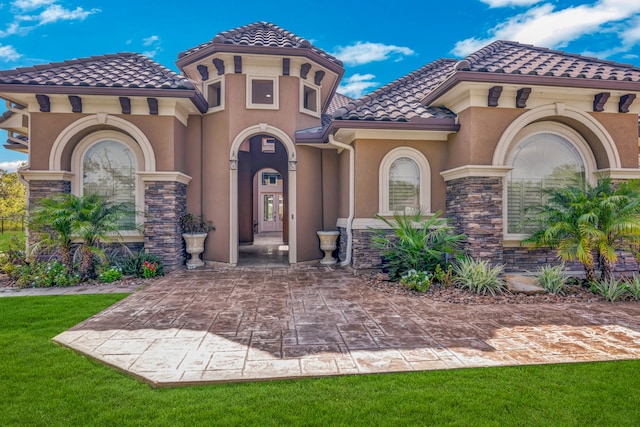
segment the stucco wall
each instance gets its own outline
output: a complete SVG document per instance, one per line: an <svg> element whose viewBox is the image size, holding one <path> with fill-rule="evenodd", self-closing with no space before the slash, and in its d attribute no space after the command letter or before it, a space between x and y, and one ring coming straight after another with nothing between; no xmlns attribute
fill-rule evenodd
<svg viewBox="0 0 640 427"><path fill-rule="evenodd" d="M359 140L354 143L356 150L356 178L355 217L360 218L370 218L379 212L379 173L380 165L385 155L393 149L402 146L411 147L421 152L429 163L431 171L431 182L430 195L432 212L445 209L445 183L440 174L445 165L446 150L444 141L383 140Z"/></svg>

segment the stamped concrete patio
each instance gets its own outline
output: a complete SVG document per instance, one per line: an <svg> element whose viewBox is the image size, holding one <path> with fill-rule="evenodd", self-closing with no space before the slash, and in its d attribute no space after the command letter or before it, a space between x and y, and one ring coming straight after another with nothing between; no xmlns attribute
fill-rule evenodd
<svg viewBox="0 0 640 427"><path fill-rule="evenodd" d="M255 268L207 269L175 272L54 338L57 342L158 386L166 386L236 381L494 366L633 359L640 359L640 303L624 303L506 305L458 305L433 302L426 298L387 294L371 288L348 271L324 267L290 268Z"/></svg>

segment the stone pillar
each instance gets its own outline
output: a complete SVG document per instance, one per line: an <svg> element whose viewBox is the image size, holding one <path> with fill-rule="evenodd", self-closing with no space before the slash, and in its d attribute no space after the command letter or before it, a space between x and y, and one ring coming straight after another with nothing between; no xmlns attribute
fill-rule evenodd
<svg viewBox="0 0 640 427"><path fill-rule="evenodd" d="M146 252L160 256L163 260L165 271L169 272L178 269L184 264L186 256L184 244L179 223L180 219L186 212L186 201L187 185L181 182L173 181L157 181L145 180L145 190L144 194L145 210L144 243Z"/></svg>
<svg viewBox="0 0 640 427"><path fill-rule="evenodd" d="M503 263L503 177L489 176L466 176L447 180L446 175L446 217L457 233L465 233L464 249L466 254L477 259L488 260L492 264Z"/></svg>
<svg viewBox="0 0 640 427"><path fill-rule="evenodd" d="M71 191L71 182L72 176L69 172L61 171L52 172L48 171L32 171L27 169L19 172L28 183L27 194L27 211L36 205L38 201L44 198L53 196L57 194L69 194ZM34 233L27 227L26 238L26 245L28 247L39 239L38 234Z"/></svg>

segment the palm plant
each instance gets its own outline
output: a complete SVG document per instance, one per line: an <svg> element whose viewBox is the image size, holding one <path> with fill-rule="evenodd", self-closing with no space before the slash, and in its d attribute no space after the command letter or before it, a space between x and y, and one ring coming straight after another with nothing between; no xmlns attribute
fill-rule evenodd
<svg viewBox="0 0 640 427"><path fill-rule="evenodd" d="M393 231L393 236L388 236L385 231L377 229L372 240L374 247L382 250L383 266L387 271L391 280L398 281L405 272L412 270L433 272L438 264L446 265L450 256L460 253L460 245L465 236L453 233L452 227L448 226L438 210L433 216L425 219L423 212L419 210L412 215L400 214L394 214L392 219L376 216L381 220Z"/></svg>
<svg viewBox="0 0 640 427"><path fill-rule="evenodd" d="M537 218L540 228L523 242L541 246L546 246L558 249L558 256L566 261L577 259L584 267L587 280L591 282L596 279L594 251L598 254L602 272L602 279L611 280L613 276L613 268L617 258L616 250L640 243L640 194L638 182L621 183L616 189L609 180L603 180L594 186L585 183L581 185L552 189L546 204L541 207Z"/></svg>
<svg viewBox="0 0 640 427"><path fill-rule="evenodd" d="M131 209L127 204L115 204L96 194L90 194L82 197L78 198L78 204L77 221L74 225L74 229L81 241L81 259L79 268L79 272L83 279L95 277L94 258L96 254L102 254L99 244L110 241L113 234L117 234L119 229L121 228L120 221Z"/></svg>
<svg viewBox="0 0 640 427"><path fill-rule="evenodd" d="M595 270L593 229L591 225L597 213L591 201L590 193L593 188L587 188L580 186L572 186L563 188L556 188L548 192L549 197L546 203L541 207L536 219L541 227L523 242L539 247L550 247L558 250L558 256L565 261L578 260L583 266L587 280L591 282L596 279Z"/></svg>
<svg viewBox="0 0 640 427"><path fill-rule="evenodd" d="M37 251L41 249L51 249L58 248L61 253L62 263L70 272L73 267L73 258L72 254L74 225L78 220L77 198L69 194L62 194L40 200L35 207L31 210L29 220L29 228L34 232L39 234L37 241L32 249Z"/></svg>
<svg viewBox="0 0 640 427"><path fill-rule="evenodd" d="M617 256L616 250L640 243L640 193L638 189L638 182L624 182L614 189L609 180L605 180L597 187L600 191L594 197L597 213L596 221L591 223L594 245L598 251L601 268L601 279L609 281L613 280L613 271Z"/></svg>

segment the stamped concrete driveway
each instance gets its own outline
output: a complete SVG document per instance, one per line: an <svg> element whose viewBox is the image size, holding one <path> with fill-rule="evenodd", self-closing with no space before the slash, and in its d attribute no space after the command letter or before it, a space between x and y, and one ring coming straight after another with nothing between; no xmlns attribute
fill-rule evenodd
<svg viewBox="0 0 640 427"><path fill-rule="evenodd" d="M250 380L494 366L633 359L640 359L640 303L620 303L508 305L458 305L432 302L427 298L388 294L371 288L348 271L323 267L296 268L206 269L175 272L54 338L57 342L158 386L164 386Z"/></svg>

